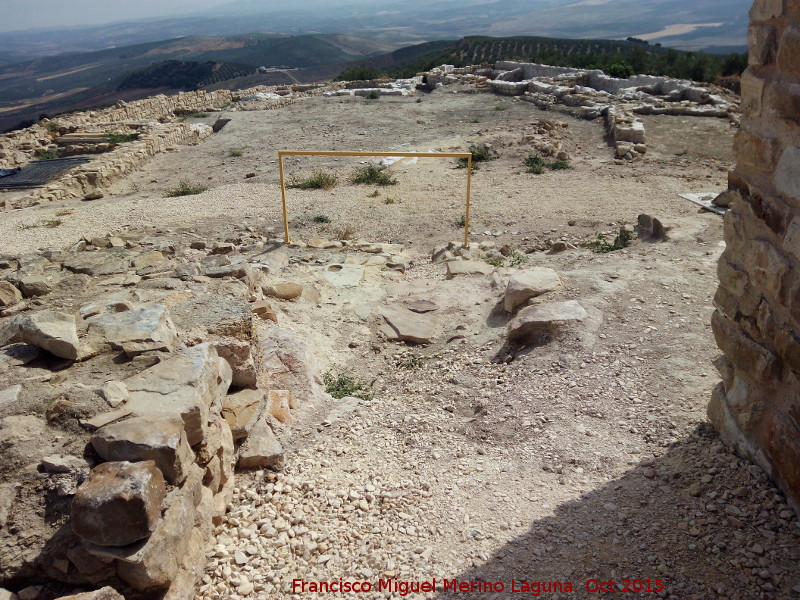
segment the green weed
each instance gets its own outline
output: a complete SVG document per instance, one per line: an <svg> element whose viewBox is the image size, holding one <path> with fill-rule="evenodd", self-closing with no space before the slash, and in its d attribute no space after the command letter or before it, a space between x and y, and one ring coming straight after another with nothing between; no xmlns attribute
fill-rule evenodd
<svg viewBox="0 0 800 600"><path fill-rule="evenodd" d="M330 217L329 217L325 215L317 215L313 218L313 222L322 224L326 223L330 223L331 221Z"/></svg>
<svg viewBox="0 0 800 600"><path fill-rule="evenodd" d="M166 192L165 197L176 197L199 194L207 190L207 186L191 184L185 180L181 180L176 188L172 188Z"/></svg>
<svg viewBox="0 0 800 600"><path fill-rule="evenodd" d="M368 401L373 399L374 394L371 390L374 384L374 381L368 384L357 378L346 374L333 375L330 371L323 375L323 381L326 387L326 391L336 399L340 399L349 396L360 398Z"/></svg>
<svg viewBox="0 0 800 600"><path fill-rule="evenodd" d="M321 170L317 170L307 177L303 179L293 179L291 184L287 187L299 189L320 189L329 190L334 188L338 183L338 178L335 174Z"/></svg>
<svg viewBox="0 0 800 600"><path fill-rule="evenodd" d="M393 178L390 174L380 167L374 164L369 164L358 168L351 178L351 183L356 184L366 184L384 186L393 185L397 184L397 180Z"/></svg>

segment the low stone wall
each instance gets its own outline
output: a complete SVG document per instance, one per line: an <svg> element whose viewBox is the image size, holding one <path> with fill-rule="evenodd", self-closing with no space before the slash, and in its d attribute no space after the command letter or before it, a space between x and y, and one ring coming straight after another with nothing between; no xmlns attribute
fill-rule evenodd
<svg viewBox="0 0 800 600"><path fill-rule="evenodd" d="M90 162L72 169L65 174L43 187L35 189L26 195L13 199L4 199L0 195L0 204L4 209L23 208L41 203L70 198L81 198L99 188L106 187L114 180L124 176L137 169L155 155L180 145L196 144L212 134L211 127L201 124L175 123L177 124L155 125L137 141L120 145L113 151L99 155Z"/></svg>
<svg viewBox="0 0 800 600"><path fill-rule="evenodd" d="M707 413L725 441L758 464L780 485L797 511L800 506L800 1L756 0L751 12L749 66L742 78L742 121L734 142L738 165L729 177L731 208L725 219L725 239L727 246L719 262L720 285L715 298L716 310L712 319L713 332L724 355L715 361L723 380L714 390Z"/></svg>
<svg viewBox="0 0 800 600"><path fill-rule="evenodd" d="M192 235L164 242L160 236L134 239L106 236L76 243L69 250L0 257L0 373L6 383L0 386L0 432L17 442L4 454L0 496L0 581L11 581L16 590L28 582L86 588L110 584L128 597L131 590L144 599L192 600L215 530L233 499L234 469L280 469L283 464L283 444L297 410L323 393L322 380L308 347L293 330L278 326L276 312L267 304L313 291L267 277L289 263L285 247L255 236L239 244L198 242ZM43 380L30 381L25 365L40 358L63 361L58 371L63 393L44 416L37 409L52 387ZM13 464L39 465L41 477L31 479L7 468ZM59 486L59 493L41 494L42 480Z"/></svg>

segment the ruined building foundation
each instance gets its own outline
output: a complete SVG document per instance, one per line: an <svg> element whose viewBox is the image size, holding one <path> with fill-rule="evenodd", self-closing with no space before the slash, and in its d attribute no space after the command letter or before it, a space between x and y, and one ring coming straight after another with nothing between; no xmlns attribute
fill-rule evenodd
<svg viewBox="0 0 800 600"><path fill-rule="evenodd" d="M742 110L741 131L735 137L737 164L729 179L730 192L735 198L725 221L726 249L719 262L720 285L715 299L716 307L712 322L715 337L724 354L716 362L723 380L714 390L708 414L726 442L757 462L782 487L796 510L800 509L800 0L756 0L751 12L749 39L749 67L742 78Z"/></svg>

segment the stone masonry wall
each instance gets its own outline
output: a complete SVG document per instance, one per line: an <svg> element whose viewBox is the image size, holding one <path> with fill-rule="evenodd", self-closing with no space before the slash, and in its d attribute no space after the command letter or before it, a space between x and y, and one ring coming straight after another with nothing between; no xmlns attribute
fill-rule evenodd
<svg viewBox="0 0 800 600"><path fill-rule="evenodd" d="M752 9L749 36L749 66L742 78L742 124L734 142L738 162L728 181L733 203L725 221L726 249L718 264L720 284L716 297L712 326L718 345L725 354L715 361L723 380L715 389L707 412L724 440L757 462L781 486L796 510L800 508L800 0L756 0Z"/></svg>

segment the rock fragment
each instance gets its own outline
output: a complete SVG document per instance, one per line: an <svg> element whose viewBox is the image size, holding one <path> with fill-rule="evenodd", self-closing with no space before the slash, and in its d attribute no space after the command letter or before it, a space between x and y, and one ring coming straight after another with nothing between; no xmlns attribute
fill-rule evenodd
<svg viewBox="0 0 800 600"><path fill-rule="evenodd" d="M78 489L72 503L71 524L74 532L83 539L101 546L121 546L133 543L150 535L159 521L161 504L166 493L163 476L152 460L138 463L120 462L104 463L94 468L87 479Z"/></svg>
<svg viewBox="0 0 800 600"><path fill-rule="evenodd" d="M561 281L558 275L553 269L542 267L534 267L512 275L507 285L504 298L504 311L512 312L528 300L561 287Z"/></svg>

